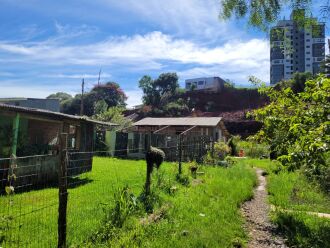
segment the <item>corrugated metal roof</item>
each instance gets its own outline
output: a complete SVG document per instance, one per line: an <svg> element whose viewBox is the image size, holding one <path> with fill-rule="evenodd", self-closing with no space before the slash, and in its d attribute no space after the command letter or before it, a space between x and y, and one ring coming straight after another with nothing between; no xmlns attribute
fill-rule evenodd
<svg viewBox="0 0 330 248"><path fill-rule="evenodd" d="M141 120L132 124L135 126L217 126L222 119L222 117L183 117L163 118L153 118L149 117Z"/></svg>
<svg viewBox="0 0 330 248"><path fill-rule="evenodd" d="M47 117L51 119L60 120L71 120L82 121L108 126L117 126L117 124L112 123L108 122L104 122L93 120L85 116L75 116L57 112L55 112L47 110L31 108L18 106L8 105L0 103L0 114L2 109L3 110L10 111L14 112L32 114L40 116Z"/></svg>

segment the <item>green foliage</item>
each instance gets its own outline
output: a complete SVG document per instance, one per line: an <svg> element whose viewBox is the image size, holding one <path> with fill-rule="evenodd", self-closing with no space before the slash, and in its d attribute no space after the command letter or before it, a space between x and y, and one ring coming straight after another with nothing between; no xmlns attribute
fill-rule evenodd
<svg viewBox="0 0 330 248"><path fill-rule="evenodd" d="M263 143L259 143L252 141L244 141L242 140L237 143L238 150L240 150L242 149L247 157L254 158L268 157L269 151L269 147L267 144Z"/></svg>
<svg viewBox="0 0 330 248"><path fill-rule="evenodd" d="M225 20L229 19L233 16L239 19L247 17L249 25L259 28L263 30L267 30L270 24L274 23L278 18L281 12L285 7L289 7L295 11L294 19L297 24L302 27L306 25L311 25L315 22L310 18L305 18L305 12L298 9L304 9L310 16L312 1L310 0L279 0L275 1L271 0L258 1L236 0L221 0L220 18ZM324 0L321 8L322 14L324 18L328 18L330 14L329 7L329 2L326 0Z"/></svg>
<svg viewBox="0 0 330 248"><path fill-rule="evenodd" d="M234 136L230 138L227 143L231 150L230 153L231 156L237 156L238 154L238 150L237 146L239 141L240 141L240 136Z"/></svg>
<svg viewBox="0 0 330 248"><path fill-rule="evenodd" d="M310 72L300 73L299 72L294 74L293 75L292 79L288 80L284 80L275 85L274 88L278 90L283 90L290 87L295 94L303 92L305 88L305 82L313 78L313 76Z"/></svg>
<svg viewBox="0 0 330 248"><path fill-rule="evenodd" d="M107 83L94 86L91 91L84 94L84 115L91 116L99 113L97 111L102 111L105 107L104 103L106 103L108 107L125 107L126 103L127 97L123 91L117 83L113 82L107 82ZM58 92L47 97L51 98L55 97L60 98L61 112L69 114L76 115L80 114L81 98L81 94L78 94L74 97L69 96L71 95L62 92ZM102 106L98 105L102 103ZM103 109L99 108L103 107Z"/></svg>
<svg viewBox="0 0 330 248"><path fill-rule="evenodd" d="M97 103L95 107L99 113L93 116L92 118L100 121L107 122L111 122L119 125L115 128L118 130L121 130L125 128L129 127L132 125L132 121L124 117L123 112L125 110L124 107L118 106L113 107L105 108L104 102L100 101L102 102L97 102Z"/></svg>
<svg viewBox="0 0 330 248"><path fill-rule="evenodd" d="M187 104L184 99L179 97L184 92L179 90L178 77L176 73L161 73L158 78L154 79L146 75L141 78L139 82L139 86L143 92L143 103L148 106L151 106L151 114L157 116L180 116L185 115L190 112Z"/></svg>
<svg viewBox="0 0 330 248"><path fill-rule="evenodd" d="M181 173L180 175L179 172L176 176L176 181L182 185L184 186L188 186L190 185L190 181L189 176L185 175Z"/></svg>
<svg viewBox="0 0 330 248"><path fill-rule="evenodd" d="M301 168L309 177L318 180L327 192L330 188L329 180L330 176L329 163L326 161L329 159L330 125L329 119L330 111L330 103L329 99L330 93L330 80L321 75L318 78L307 81L304 91L296 94L292 90L291 88L281 89L280 90L268 87L260 87L260 92L265 93L270 99L270 104L260 109L256 110L253 114L256 120L263 122L263 127L257 136L258 139L269 144L273 153L275 153L279 160L291 170Z"/></svg>
<svg viewBox="0 0 330 248"><path fill-rule="evenodd" d="M330 199L328 195L322 191L319 185L309 181L301 171L290 172L281 166L279 162L266 159L244 159L237 162L258 168L261 168L268 173L267 179L268 199L272 207L273 211L271 212L272 220L276 225L288 241L290 247L329 247L329 242L330 220L313 215L310 212L330 213Z"/></svg>
<svg viewBox="0 0 330 248"><path fill-rule="evenodd" d="M162 190L157 192L163 203L169 207L164 216L151 223L142 223L143 219L153 216L158 217L161 207L156 206L152 215L146 215L143 206L130 214L123 223L121 228L113 227L110 221L108 230L104 225L106 218L105 208L109 210L113 209L117 202L114 197L117 193L131 202L130 194L139 195L145 176L145 161L127 160L99 157L93 157L93 170L79 176L80 180L89 179L89 183L69 189L68 214L67 243L69 247L161 247L165 244L172 247L230 247L240 240L243 244L248 239L242 226L244 221L238 209L241 203L252 196L252 190L256 180L254 171L240 162L227 169L216 167L204 167L205 174L203 178L204 182L193 187L185 187L174 180L177 172L177 164L165 162L162 168L165 178L171 178L178 189L174 196ZM57 239L57 205L45 208L50 202L57 203L58 191L55 187L12 195L12 205L7 196L0 196L0 209L0 216L6 214L9 203L13 213L30 213L31 209L32 213L13 219L13 228L10 233L5 232L5 236L9 239L19 237L20 243L27 247L55 247ZM102 235L98 241L85 240L93 234L101 233L104 226L103 239L111 238L101 243ZM130 189L125 194L121 189L129 182ZM182 233L185 229L189 232L185 237ZM131 206L131 203L127 204L120 203L121 206ZM184 169L188 170L188 164L183 164ZM225 226L226 232L218 232ZM206 216L200 216L201 212Z"/></svg>
<svg viewBox="0 0 330 248"><path fill-rule="evenodd" d="M231 153L231 149L225 142L221 141L214 143L214 148L215 158L222 160L224 160L224 159L227 155Z"/></svg>
<svg viewBox="0 0 330 248"><path fill-rule="evenodd" d="M72 97L70 94L63 92L57 92L57 93L49 95L47 98L48 99L59 99L61 103L62 102L73 98Z"/></svg>
<svg viewBox="0 0 330 248"><path fill-rule="evenodd" d="M303 213L296 213L280 212L275 215L274 220L277 224L279 230L284 233L288 240L288 244L295 247L312 247L319 248L330 247L330 220L321 218L314 217Z"/></svg>

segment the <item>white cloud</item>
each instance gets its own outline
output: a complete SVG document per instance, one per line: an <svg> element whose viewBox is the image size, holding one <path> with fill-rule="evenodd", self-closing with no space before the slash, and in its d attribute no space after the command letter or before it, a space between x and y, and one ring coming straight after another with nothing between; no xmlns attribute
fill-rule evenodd
<svg viewBox="0 0 330 248"><path fill-rule="evenodd" d="M42 77L51 78L61 78L78 79L83 79L81 78L88 79L98 79L99 75L100 74L44 74L46 75L42 75ZM106 79L113 77L108 73L101 73L101 79L107 78Z"/></svg>
<svg viewBox="0 0 330 248"><path fill-rule="evenodd" d="M142 96L143 94L141 90L135 89L137 90L125 90L125 94L126 94L128 98L126 102L128 107L132 107L138 105L142 103Z"/></svg>
<svg viewBox="0 0 330 248"><path fill-rule="evenodd" d="M264 61L269 60L269 50L268 41L260 39L253 39L245 42L240 40L234 40L223 45L212 48L200 45L191 41L182 39L177 39L159 32L154 32L143 35L113 37L105 41L88 45L69 46L51 43L47 44L43 42L34 44L17 44L6 42L0 42L0 51L7 53L7 57L13 57L9 54L15 55L15 59L21 61L51 64L73 65L118 64L128 64L140 66L143 62L147 64L158 63L162 60L166 60L188 64L189 63L195 63L203 65L207 65L231 63L237 66L247 64L253 66L257 66Z"/></svg>
<svg viewBox="0 0 330 248"><path fill-rule="evenodd" d="M40 98L44 98L51 94L55 92L62 91L64 91L68 93L73 95L77 93L75 92L70 89L71 87L61 85L63 86L59 89L59 85L53 84L52 86L50 85L37 85L29 83L27 83L23 80L0 80L0 86L1 84L0 91L0 97L25 97Z"/></svg>

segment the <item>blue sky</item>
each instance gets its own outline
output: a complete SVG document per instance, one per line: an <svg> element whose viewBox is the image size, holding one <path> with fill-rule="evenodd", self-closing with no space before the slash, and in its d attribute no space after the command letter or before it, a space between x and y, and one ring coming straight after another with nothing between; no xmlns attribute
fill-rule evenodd
<svg viewBox="0 0 330 248"><path fill-rule="evenodd" d="M98 72L102 67L101 82L114 81L119 83L128 96L128 106L140 104L141 92L138 87L138 79L147 74L155 77L163 72L177 72L182 84L186 78L205 76L219 76L225 79L229 79L240 85L247 84L248 75L254 75L267 82L269 81L269 47L267 34L248 27L243 20L237 21L222 22L218 20L219 0L145 0L141 1L133 0L65 0L0 0L0 97L45 97L53 92L63 91L73 94L80 93L81 78L85 78L87 91L97 82Z"/></svg>

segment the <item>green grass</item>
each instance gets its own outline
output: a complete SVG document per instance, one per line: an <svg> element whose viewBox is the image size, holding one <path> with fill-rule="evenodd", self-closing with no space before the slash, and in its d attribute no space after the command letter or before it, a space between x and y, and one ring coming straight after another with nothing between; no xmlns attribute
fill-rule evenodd
<svg viewBox="0 0 330 248"><path fill-rule="evenodd" d="M282 231L287 238L290 245L297 247L330 247L330 220L307 214L306 212L315 212L330 213L330 197L322 191L318 185L312 182L308 181L300 171L289 172L284 169L279 172L279 163L268 160L247 159L243 162L250 166L261 168L265 170L268 174L267 179L268 185L269 203L275 206L275 210L272 214L272 220L277 224L280 231Z"/></svg>
<svg viewBox="0 0 330 248"><path fill-rule="evenodd" d="M144 225L140 221L143 216L133 216L126 221L122 228L118 229L114 239L103 243L93 244L93 246L130 247L229 247L246 242L247 238L242 227L243 221L238 208L242 202L252 196L252 189L256 179L253 170L241 163L227 169L216 167L200 167L205 174L197 177L204 182L195 186L186 187L179 184L175 181L177 165L170 163L163 163L160 173L166 185L178 187L177 193L171 195L160 189L156 190L162 200L162 205L167 207L166 213L162 219L155 223ZM95 233L100 229L105 215L104 209L113 206L114 193L121 187L127 185L135 195L139 195L143 188L145 176L145 161L122 160L96 157L93 163L93 170L80 176L81 181L86 183L74 188L69 189L68 214L68 242L70 246L83 245ZM9 219L5 232L6 242L3 246L30 247L56 247L57 233L57 224L58 191L54 188L49 188L9 196L0 196L0 216ZM188 175L188 165L184 165L184 172ZM154 186L156 181L156 173L154 173L153 180Z"/></svg>

